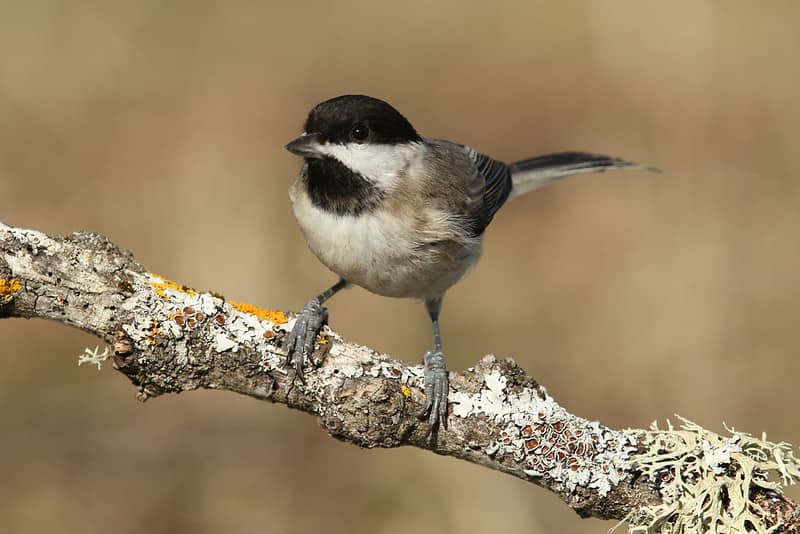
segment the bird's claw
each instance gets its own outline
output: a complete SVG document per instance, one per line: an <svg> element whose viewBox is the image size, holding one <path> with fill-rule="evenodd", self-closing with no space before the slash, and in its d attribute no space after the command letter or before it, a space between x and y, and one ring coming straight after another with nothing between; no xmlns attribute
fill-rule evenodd
<svg viewBox="0 0 800 534"><path fill-rule="evenodd" d="M424 357L424 380L426 401L422 416L429 416L430 431L434 432L440 423L447 429L447 411L448 405L447 400L449 389L448 372L446 368L444 354L440 351L428 351Z"/></svg>
<svg viewBox="0 0 800 534"><path fill-rule="evenodd" d="M328 317L328 309L322 306L316 298L308 302L298 316L292 329L288 336L286 345L287 351L286 364L294 366L298 378L305 384L304 367L307 358L309 363L313 363L312 359L316 338L323 325L327 323Z"/></svg>

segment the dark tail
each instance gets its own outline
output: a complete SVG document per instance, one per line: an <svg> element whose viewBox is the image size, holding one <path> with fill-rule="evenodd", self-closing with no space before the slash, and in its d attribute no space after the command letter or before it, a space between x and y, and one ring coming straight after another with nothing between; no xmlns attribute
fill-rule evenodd
<svg viewBox="0 0 800 534"><path fill-rule="evenodd" d="M658 169L644 166L618 158L613 158L609 156L582 152L559 152L516 162L510 165L513 185L510 198L518 196L543 186L555 180L576 174L591 172L603 172L609 169L622 168L632 168L657 172L662 172Z"/></svg>

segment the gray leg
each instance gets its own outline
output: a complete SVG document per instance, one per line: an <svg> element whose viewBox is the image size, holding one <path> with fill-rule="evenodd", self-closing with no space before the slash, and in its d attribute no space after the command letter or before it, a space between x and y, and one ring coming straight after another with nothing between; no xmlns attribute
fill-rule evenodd
<svg viewBox="0 0 800 534"><path fill-rule="evenodd" d="M426 353L423 360L426 402L423 414L429 417L430 430L434 431L440 422L446 429L447 417L447 399L449 388L448 374L445 364L445 359L442 349L439 325L439 314L442 302L441 298L426 300L426 307L432 322L434 339L434 350Z"/></svg>
<svg viewBox="0 0 800 534"><path fill-rule="evenodd" d="M306 359L310 362L314 349L316 337L328 318L328 309L322 306L329 298L349 284L341 278L338 282L306 303L302 311L297 318L292 330L288 336L286 345L287 349L287 356L286 363L294 366L298 377L304 383L303 367Z"/></svg>

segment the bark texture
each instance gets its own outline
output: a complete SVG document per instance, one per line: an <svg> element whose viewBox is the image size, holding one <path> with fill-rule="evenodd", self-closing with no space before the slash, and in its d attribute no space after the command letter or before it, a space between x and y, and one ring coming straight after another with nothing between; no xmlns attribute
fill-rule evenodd
<svg viewBox="0 0 800 534"><path fill-rule="evenodd" d="M648 453L655 432L643 430L617 431L567 412L539 384L512 361L486 356L472 368L450 374L450 405L447 426L431 436L421 413L423 404L422 369L344 340L326 327L314 353L316 367L309 370L303 384L284 363L283 341L295 318L291 314L228 301L219 294L196 291L148 272L128 253L93 232L54 236L0 224L0 317L46 318L75 326L104 340L110 347L114 367L131 379L142 399L203 388L227 390L295 408L316 416L333 437L364 447L393 447L410 445L496 469L551 490L581 516L624 520L666 531L683 509L657 524L651 512L678 500L664 491L664 478L669 474L641 468L636 459ZM778 526L777 531L797 532L800 519L797 504L785 498L778 490L753 485L750 499L765 528ZM737 463L722 455L711 468L725 467L718 477L733 477Z"/></svg>

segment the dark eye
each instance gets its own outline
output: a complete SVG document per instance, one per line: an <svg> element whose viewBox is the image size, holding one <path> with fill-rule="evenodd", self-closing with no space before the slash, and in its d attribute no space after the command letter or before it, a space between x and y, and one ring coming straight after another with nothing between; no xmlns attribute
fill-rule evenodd
<svg viewBox="0 0 800 534"><path fill-rule="evenodd" d="M355 141L360 143L366 141L369 136L370 132L369 128L365 124L361 123L356 123L352 128L350 133L351 139Z"/></svg>

